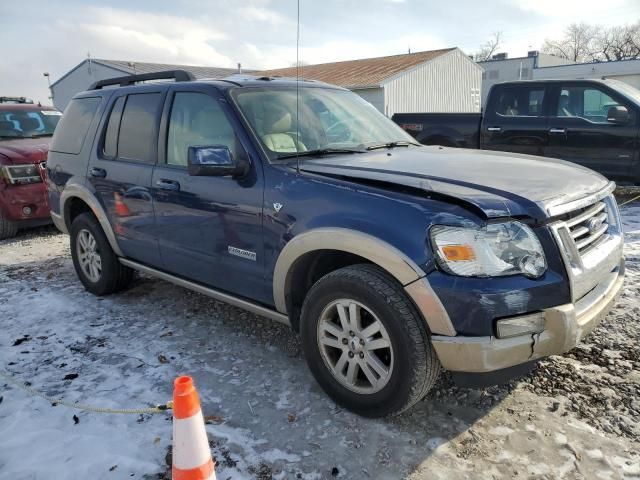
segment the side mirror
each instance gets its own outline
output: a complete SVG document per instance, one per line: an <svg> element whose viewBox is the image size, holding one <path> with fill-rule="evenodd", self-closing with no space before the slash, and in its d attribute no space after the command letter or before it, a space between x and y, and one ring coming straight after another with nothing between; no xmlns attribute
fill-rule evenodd
<svg viewBox="0 0 640 480"><path fill-rule="evenodd" d="M212 146L190 146L188 149L188 173L192 176L225 176L240 177L245 175L249 169L249 165L248 161L243 159L235 160L229 148L224 145L214 145Z"/></svg>
<svg viewBox="0 0 640 480"><path fill-rule="evenodd" d="M628 111L626 107L622 106L613 106L608 109L607 116L607 121L610 123L619 124L623 124L628 122L630 116Z"/></svg>

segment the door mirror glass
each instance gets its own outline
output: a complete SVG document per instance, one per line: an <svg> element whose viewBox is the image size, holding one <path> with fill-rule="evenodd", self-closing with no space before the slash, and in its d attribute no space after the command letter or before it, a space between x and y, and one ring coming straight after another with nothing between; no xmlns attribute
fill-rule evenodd
<svg viewBox="0 0 640 480"><path fill-rule="evenodd" d="M629 118L629 113L626 107L618 105L619 106L613 106L608 109L607 116L607 121L610 123L619 124L623 124L628 122Z"/></svg>
<svg viewBox="0 0 640 480"><path fill-rule="evenodd" d="M191 176L240 176L245 174L247 169L245 162L236 162L229 148L224 145L214 145L210 146L190 146L188 149L188 171Z"/></svg>

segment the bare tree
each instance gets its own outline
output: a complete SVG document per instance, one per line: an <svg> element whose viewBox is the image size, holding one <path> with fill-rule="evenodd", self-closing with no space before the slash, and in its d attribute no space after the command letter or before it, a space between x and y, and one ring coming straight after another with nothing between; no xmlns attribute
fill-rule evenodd
<svg viewBox="0 0 640 480"><path fill-rule="evenodd" d="M564 36L560 39L546 39L542 48L542 52L549 53L576 62L609 61L640 58L640 20L636 24L614 27L605 27L598 25L592 25L584 23L570 25L565 31Z"/></svg>
<svg viewBox="0 0 640 480"><path fill-rule="evenodd" d="M576 62L586 62L595 60L596 55L595 38L599 33L600 27L582 23L579 24L573 23L565 30L564 37L558 40L546 39L542 48L543 52L551 54Z"/></svg>
<svg viewBox="0 0 640 480"><path fill-rule="evenodd" d="M474 55L475 61L483 61L490 60L492 56L495 54L502 44L502 31L497 31L493 33L493 37L483 44L480 48Z"/></svg>
<svg viewBox="0 0 640 480"><path fill-rule="evenodd" d="M595 40L595 44L598 52L602 60L611 61L618 60L635 59L640 58L640 20L636 24L601 29Z"/></svg>
<svg viewBox="0 0 640 480"><path fill-rule="evenodd" d="M295 66L301 67L309 65L310 64L306 61L302 59L300 59L297 65L295 61L293 62L291 62L289 66L292 67L297 67Z"/></svg>

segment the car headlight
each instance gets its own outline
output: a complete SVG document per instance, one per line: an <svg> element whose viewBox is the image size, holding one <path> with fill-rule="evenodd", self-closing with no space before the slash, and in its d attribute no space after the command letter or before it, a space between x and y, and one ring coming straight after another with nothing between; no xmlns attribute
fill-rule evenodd
<svg viewBox="0 0 640 480"><path fill-rule="evenodd" d="M482 228L476 228L445 226L435 226L431 228L431 238L439 266L447 272L456 275L470 277L486 277L522 274L530 278L540 277L546 271L547 265L542 247L535 233L525 224L515 221L499 223L491 223Z"/></svg>
<svg viewBox="0 0 640 480"><path fill-rule="evenodd" d="M35 164L24 164L22 165L4 165L0 170L3 178L10 184L26 184L43 182L38 170L39 166Z"/></svg>

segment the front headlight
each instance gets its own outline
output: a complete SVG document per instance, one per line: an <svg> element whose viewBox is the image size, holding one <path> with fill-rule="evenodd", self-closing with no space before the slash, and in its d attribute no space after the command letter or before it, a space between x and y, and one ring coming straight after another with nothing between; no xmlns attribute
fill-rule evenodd
<svg viewBox="0 0 640 480"><path fill-rule="evenodd" d="M448 226L435 226L431 228L431 238L439 266L447 272L455 275L471 277L486 277L522 274L531 278L540 277L547 269L546 261L542 247L535 233L525 224L515 221L488 224L483 228L456 227Z"/></svg>
<svg viewBox="0 0 640 480"><path fill-rule="evenodd" d="M43 182L38 170L39 166L35 164L22 164L20 165L6 165L1 167L0 171L8 183L13 184L26 184Z"/></svg>

